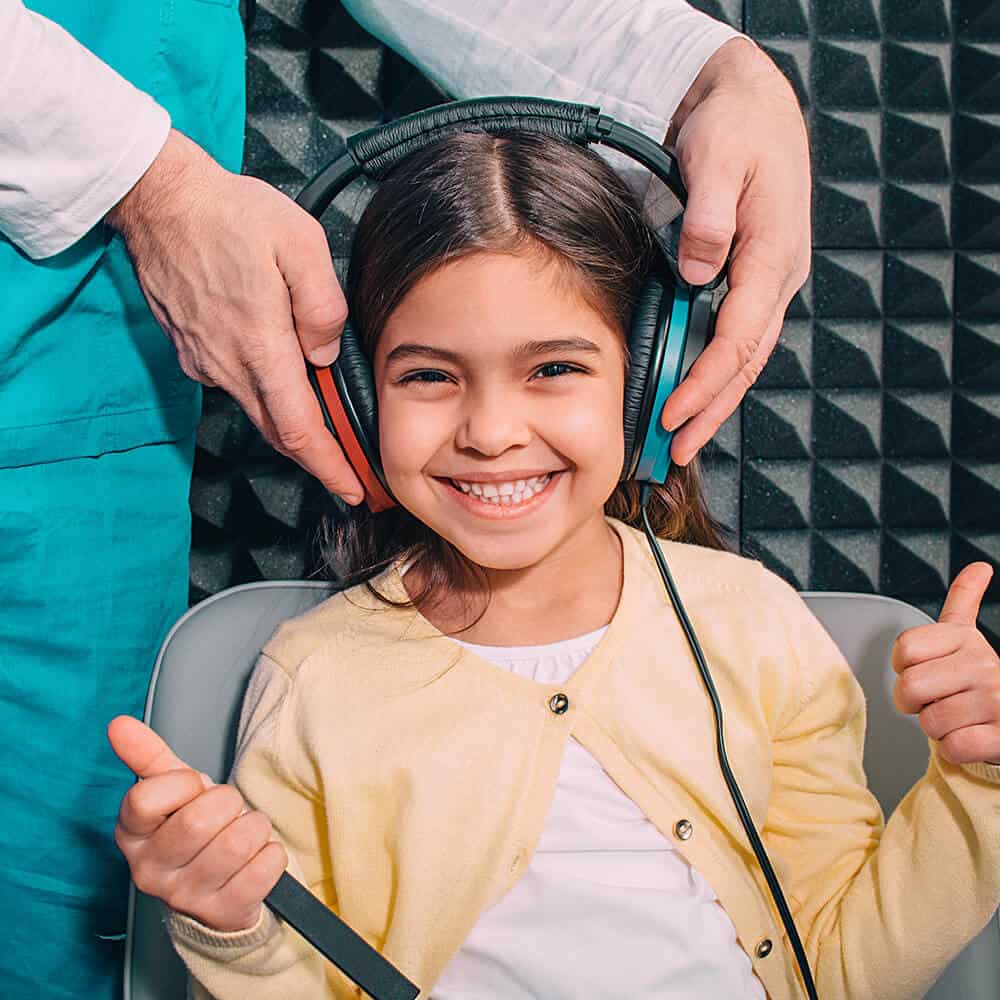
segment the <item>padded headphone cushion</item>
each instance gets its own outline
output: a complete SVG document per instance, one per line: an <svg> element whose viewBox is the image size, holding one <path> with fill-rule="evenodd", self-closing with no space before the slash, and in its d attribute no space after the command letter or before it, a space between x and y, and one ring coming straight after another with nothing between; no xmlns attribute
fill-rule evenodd
<svg viewBox="0 0 1000 1000"><path fill-rule="evenodd" d="M663 282L655 276L649 276L640 290L633 313L627 337L627 345L630 356L630 365L624 388L624 463L622 477L627 478L645 436L646 427L639 427L647 394L656 392L656 385L651 385L648 376L651 360L660 330L661 303L666 292ZM669 312L664 309L664 323L668 322Z"/></svg>
<svg viewBox="0 0 1000 1000"><path fill-rule="evenodd" d="M359 443L371 467L380 481L384 482L378 443L377 398L370 364L348 321L345 325L340 341L340 352L336 362L348 397L345 401L353 409L359 430Z"/></svg>

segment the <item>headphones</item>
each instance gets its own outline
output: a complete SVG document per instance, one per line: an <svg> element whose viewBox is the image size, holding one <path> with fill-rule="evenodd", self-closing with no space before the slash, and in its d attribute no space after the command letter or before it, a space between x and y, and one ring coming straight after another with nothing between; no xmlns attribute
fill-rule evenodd
<svg viewBox="0 0 1000 1000"><path fill-rule="evenodd" d="M494 133L517 128L571 140L581 145L599 143L621 151L647 168L666 185L683 207L687 195L675 160L650 138L602 113L596 107L525 97L493 97L444 104L349 137L345 154L319 172L298 195L297 203L318 219L336 196L360 175L379 181L403 158L454 131L474 129ZM714 330L716 316L726 289L724 271L706 286L690 286L684 282L670 253L664 253L672 275L649 274L642 285L625 338L631 360L624 389L624 424L625 458L620 480L663 483L669 470L672 433L664 430L658 418L668 396L688 372ZM306 367L329 429L335 435L364 487L367 504L374 514L396 504L385 478L378 445L377 401L370 365L348 320L342 335L339 357L330 368Z"/></svg>

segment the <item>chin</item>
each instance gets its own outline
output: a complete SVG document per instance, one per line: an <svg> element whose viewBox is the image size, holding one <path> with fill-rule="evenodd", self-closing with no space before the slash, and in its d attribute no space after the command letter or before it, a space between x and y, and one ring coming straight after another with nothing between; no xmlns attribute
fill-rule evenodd
<svg viewBox="0 0 1000 1000"><path fill-rule="evenodd" d="M558 545L558 540L552 539L545 540L530 536L526 531L523 538L513 536L490 538L477 538L446 536L447 540L469 560L484 569L503 571L512 571L530 568L545 559Z"/></svg>

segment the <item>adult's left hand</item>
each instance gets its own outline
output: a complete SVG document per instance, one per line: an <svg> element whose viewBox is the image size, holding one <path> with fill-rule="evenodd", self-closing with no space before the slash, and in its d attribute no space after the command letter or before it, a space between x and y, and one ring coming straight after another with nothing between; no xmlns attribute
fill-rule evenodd
<svg viewBox="0 0 1000 1000"><path fill-rule="evenodd" d="M809 275L811 250L811 186L808 135L794 90L767 55L746 38L735 38L721 46L703 68L675 114L664 144L676 157L689 195L679 245L681 275L692 284L705 284L718 273L732 245L728 279L729 291L719 313L714 338L663 408L661 419L666 430L677 429L670 452L675 463L685 466L731 414L762 371L776 343L788 304Z"/></svg>

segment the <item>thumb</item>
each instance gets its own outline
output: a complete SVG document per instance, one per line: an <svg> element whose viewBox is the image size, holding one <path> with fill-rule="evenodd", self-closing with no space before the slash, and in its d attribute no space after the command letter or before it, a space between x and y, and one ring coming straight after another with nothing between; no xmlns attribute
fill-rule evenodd
<svg viewBox="0 0 1000 1000"><path fill-rule="evenodd" d="M148 778L174 770L192 770L189 766L177 757L160 736L138 719L123 715L115 718L108 725L108 737L114 751L121 761L140 778Z"/></svg>
<svg viewBox="0 0 1000 1000"><path fill-rule="evenodd" d="M975 562L964 567L951 584L939 617L938 622L970 625L975 627L981 601L993 576L993 569L987 562Z"/></svg>
<svg viewBox="0 0 1000 1000"><path fill-rule="evenodd" d="M288 287L294 326L304 355L317 367L327 367L335 361L339 353L339 340L347 315L347 303L336 276L323 227L309 218L307 238L295 241L292 249L279 245L277 249L277 265Z"/></svg>
<svg viewBox="0 0 1000 1000"><path fill-rule="evenodd" d="M689 193L683 218L678 250L680 272L684 279L694 285L706 284L719 272L729 252L735 230L737 205L742 189L742 175L738 176L715 164L711 159L699 163L697 172L684 179Z"/></svg>

